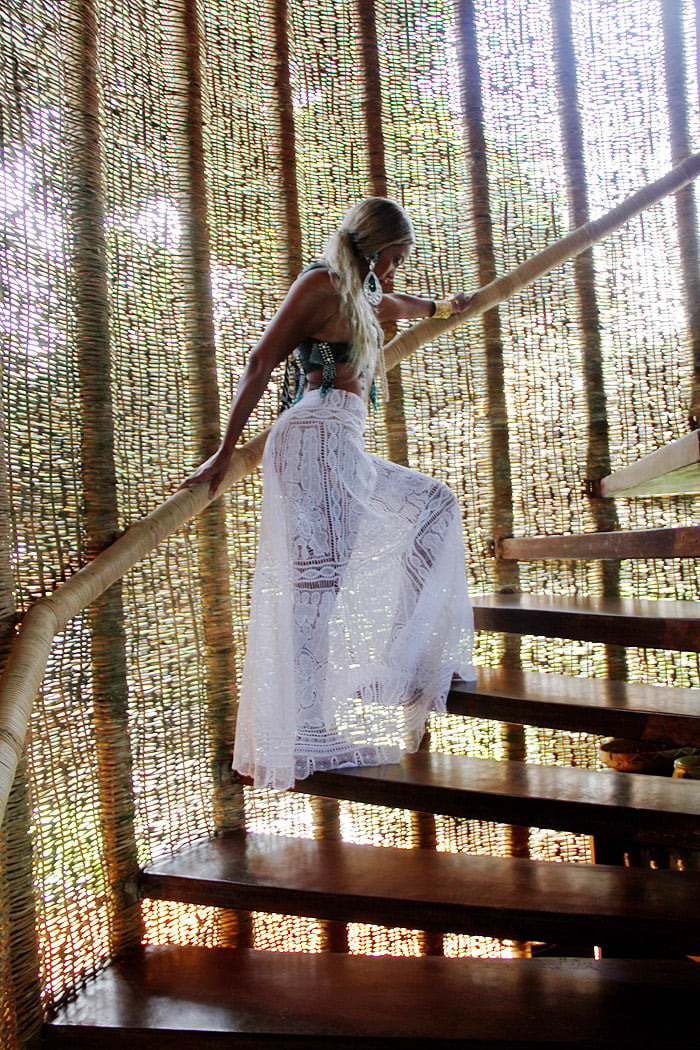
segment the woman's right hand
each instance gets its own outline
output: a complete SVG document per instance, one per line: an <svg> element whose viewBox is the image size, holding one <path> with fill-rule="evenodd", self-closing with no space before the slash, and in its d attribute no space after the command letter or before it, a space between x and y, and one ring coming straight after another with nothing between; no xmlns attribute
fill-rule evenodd
<svg viewBox="0 0 700 1050"><path fill-rule="evenodd" d="M178 490L194 486L198 484L209 483L209 498L213 499L224 480L230 467L232 453L221 447L178 486Z"/></svg>
<svg viewBox="0 0 700 1050"><path fill-rule="evenodd" d="M215 498L229 470L235 445L239 439L245 425L267 386L273 369L309 334L319 330L337 308L337 295L326 270L312 270L301 275L291 287L282 305L268 325L264 334L250 355L238 383L222 443L215 453L182 482L178 489L186 488L205 483L209 483L209 499Z"/></svg>

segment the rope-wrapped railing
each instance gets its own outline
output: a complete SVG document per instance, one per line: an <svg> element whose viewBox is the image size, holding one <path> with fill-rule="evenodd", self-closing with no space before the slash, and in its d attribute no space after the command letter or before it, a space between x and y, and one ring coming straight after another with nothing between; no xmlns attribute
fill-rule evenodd
<svg viewBox="0 0 700 1050"><path fill-rule="evenodd" d="M196 516L209 504L208 486L204 484L177 492L148 516L132 525L120 538L46 598L40 599L27 610L0 682L0 820L3 816L23 746L34 699L40 687L54 637L62 631L68 621L88 606L158 546ZM447 319L430 319L416 324L392 340L385 348L387 369L395 366L399 361L441 335L500 304L554 268L572 258L623 225L634 216L674 192L700 174L700 153L694 154L659 179L640 190L602 216L583 225L476 292L465 312ZM268 431L264 431L235 451L222 493L260 464Z"/></svg>
<svg viewBox="0 0 700 1050"><path fill-rule="evenodd" d="M430 319L420 322L400 334L385 347L386 368L390 369L401 360L441 335L453 329L468 319L486 312L509 298L557 266L573 258L617 229L638 214L681 188L700 174L700 152L692 155L657 180L640 189L605 214L577 228L569 234L529 258L508 273L496 279L480 289L473 297L466 312L444 319Z"/></svg>

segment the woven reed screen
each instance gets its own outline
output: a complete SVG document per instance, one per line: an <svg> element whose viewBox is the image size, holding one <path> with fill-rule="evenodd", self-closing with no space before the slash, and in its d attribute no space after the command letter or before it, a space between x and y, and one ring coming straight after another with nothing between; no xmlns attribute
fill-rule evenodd
<svg viewBox="0 0 700 1050"><path fill-rule="evenodd" d="M690 0L478 0L237 2L229 0L6 0L0 11L0 201L4 235L0 246L5 486L0 511L3 638L23 609L68 576L117 530L153 508L216 439L220 408L228 404L247 354L303 261L316 256L347 205L368 192L387 192L410 208L419 237L415 256L397 286L438 297L507 270L584 218L598 214L699 146L695 9ZM202 909L136 904L133 881L138 863L240 820L243 802L222 769L243 650L261 484L257 473L239 483L220 514L176 536L57 638L32 726L27 779L19 778L5 825L0 875L0 972L4 1046L13 1046L36 1025L42 1005L59 999L121 946L141 938L320 949L338 934L317 922L257 916L250 923ZM369 432L369 445L449 482L463 505L470 581L475 593L518 584L518 569L494 564L487 552L494 530L535 533L692 523L693 500L619 501L616 509L595 508L583 494L585 475L610 459L617 467L683 433L698 410L698 317L683 305L698 281L693 193L666 201L593 250L583 267L569 263L488 317L450 334L402 365L387 415L380 409ZM405 846L434 837L440 849L519 851L550 859L587 857L585 840L533 830L522 837L495 826L439 818L431 828L413 817L355 805L315 807L308 799L246 791L247 827ZM478 659L577 674L605 674L609 664L639 680L698 685L698 657L643 650L611 655L602 646L526 638L514 649L488 636L479 641ZM607 567L550 562L518 567L523 590L694 598L698 595L697 563L657 562ZM434 748L541 762L595 762L595 742L570 734L528 730L510 737L493 723L445 718L431 729ZM413 932L353 926L340 939L356 951L510 953L515 947L449 936L440 945ZM249 435L271 422L278 404L274 382L249 423Z"/></svg>

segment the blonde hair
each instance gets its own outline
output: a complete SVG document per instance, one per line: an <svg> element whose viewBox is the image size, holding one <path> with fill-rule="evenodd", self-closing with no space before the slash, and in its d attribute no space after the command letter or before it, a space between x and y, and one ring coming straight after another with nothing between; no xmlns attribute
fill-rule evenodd
<svg viewBox="0 0 700 1050"><path fill-rule="evenodd" d="M350 360L359 372L374 370L383 341L383 332L369 303L362 290L360 264L392 245L414 244L415 238L413 226L409 217L402 207L393 201L382 197L371 197L360 201L347 212L339 229L331 236L322 257L333 277L340 298L341 310L350 328Z"/></svg>

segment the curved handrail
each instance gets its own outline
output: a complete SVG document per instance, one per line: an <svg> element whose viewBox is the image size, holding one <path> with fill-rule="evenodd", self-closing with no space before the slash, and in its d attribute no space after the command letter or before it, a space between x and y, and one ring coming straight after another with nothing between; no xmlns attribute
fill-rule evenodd
<svg viewBox="0 0 700 1050"><path fill-rule="evenodd" d="M122 536L48 596L39 600L27 610L0 682L0 816L2 820L25 738L34 699L40 687L54 637L62 631L69 619L78 614L166 539L203 510L209 502L206 483L176 492L153 512L128 528ZM421 321L393 339L385 348L386 368L392 368L405 356L458 325L493 308L564 261L574 257L648 207L681 188L700 173L700 153L692 155L661 178L639 190L600 218L588 222L476 292L465 312L447 319ZM216 498L249 473L260 463L268 431L264 431L234 452L231 468Z"/></svg>

